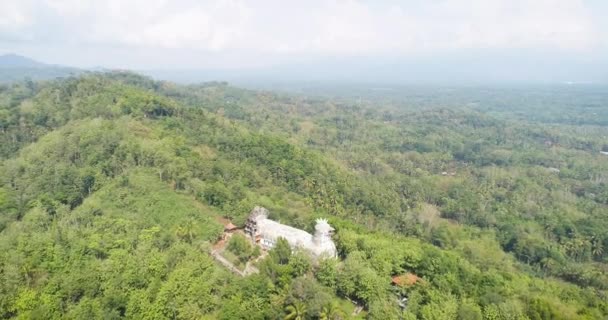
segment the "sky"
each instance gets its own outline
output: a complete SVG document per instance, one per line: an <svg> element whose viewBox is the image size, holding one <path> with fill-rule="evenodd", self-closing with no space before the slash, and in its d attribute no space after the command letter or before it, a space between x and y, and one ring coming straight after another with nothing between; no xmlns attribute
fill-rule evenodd
<svg viewBox="0 0 608 320"><path fill-rule="evenodd" d="M101 67L146 70L219 70L226 75L263 73L268 76L290 75L295 78L309 77L344 79L359 77L398 79L410 77L436 79L551 79L585 81L608 79L608 1L602 0L375 0L313 0L301 1L279 0L103 0L0 0L0 53L16 53L49 63L83 67Z"/></svg>

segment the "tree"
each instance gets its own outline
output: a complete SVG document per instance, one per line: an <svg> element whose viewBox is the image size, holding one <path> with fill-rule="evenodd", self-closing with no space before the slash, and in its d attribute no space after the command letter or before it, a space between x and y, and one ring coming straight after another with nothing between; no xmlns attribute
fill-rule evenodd
<svg viewBox="0 0 608 320"><path fill-rule="evenodd" d="M286 307L285 310L287 314L284 318L286 320L303 320L306 313L306 305L301 302L296 301L292 304Z"/></svg>
<svg viewBox="0 0 608 320"><path fill-rule="evenodd" d="M291 247L288 242L285 238L279 237L276 242L270 253L271 256L275 262L281 265L285 265L289 263L292 253Z"/></svg>
<svg viewBox="0 0 608 320"><path fill-rule="evenodd" d="M603 245L602 243L602 239L596 236L592 238L591 246L592 248L592 253L594 257L600 257L603 255L604 251Z"/></svg>
<svg viewBox="0 0 608 320"><path fill-rule="evenodd" d="M336 259L322 259L319 263L317 269L316 267L315 276L320 283L324 285L333 289L336 287L336 283L338 275L337 264L338 263Z"/></svg>
<svg viewBox="0 0 608 320"><path fill-rule="evenodd" d="M252 247L250 242L242 235L237 233L237 234L232 235L228 243L227 249L239 257L240 262L246 262L252 255Z"/></svg>
<svg viewBox="0 0 608 320"><path fill-rule="evenodd" d="M176 232L175 233L180 239L184 240L189 243L192 243L192 241L195 237L198 226L197 222L194 218L190 217L185 220L176 228Z"/></svg>
<svg viewBox="0 0 608 320"><path fill-rule="evenodd" d="M339 320L343 318L343 316L341 310L339 310L338 305L334 302L330 302L323 306L319 315L319 319L322 320Z"/></svg>
<svg viewBox="0 0 608 320"><path fill-rule="evenodd" d="M395 300L391 299L383 299L379 300L370 301L369 306L368 319L373 320L397 320L403 318L400 311L398 306Z"/></svg>
<svg viewBox="0 0 608 320"><path fill-rule="evenodd" d="M532 320L538 320L551 319L555 318L549 304L543 300L538 298L536 298L528 303L527 310L527 316Z"/></svg>
<svg viewBox="0 0 608 320"><path fill-rule="evenodd" d="M460 305L458 309L458 319L461 320L481 320L482 318L482 313L481 309L478 305L471 301L465 299L465 300L461 301Z"/></svg>
<svg viewBox="0 0 608 320"><path fill-rule="evenodd" d="M303 275L310 270L311 264L309 257L303 252L298 251L291 256L288 264L291 269L294 278Z"/></svg>

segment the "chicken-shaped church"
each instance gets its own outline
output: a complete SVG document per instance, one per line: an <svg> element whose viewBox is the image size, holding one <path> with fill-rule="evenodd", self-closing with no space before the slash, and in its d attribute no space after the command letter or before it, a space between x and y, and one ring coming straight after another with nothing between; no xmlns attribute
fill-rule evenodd
<svg viewBox="0 0 608 320"><path fill-rule="evenodd" d="M245 230L246 234L256 243L260 245L265 249L271 249L279 238L285 238L293 249L301 249L310 253L314 258L327 257L337 257L337 252L335 244L331 237L334 230L329 224L326 219L317 219L316 222L314 235L302 230L268 219L268 210L262 207L256 206L251 212L246 223Z"/></svg>

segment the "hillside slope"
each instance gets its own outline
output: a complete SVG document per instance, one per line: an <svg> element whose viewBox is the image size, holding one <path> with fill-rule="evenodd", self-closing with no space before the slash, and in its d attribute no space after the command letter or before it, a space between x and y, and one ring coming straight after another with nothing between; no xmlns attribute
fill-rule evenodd
<svg viewBox="0 0 608 320"><path fill-rule="evenodd" d="M604 159L596 151L602 141L571 126L561 130L512 123L467 110L410 111L368 108L325 100L312 100L237 89L220 82L183 87L126 73L94 74L46 83L24 83L0 87L1 164L0 169L0 283L0 318L169 318L274 319L297 311L308 320L327 314L347 316L355 308L344 300L349 299L366 307L361 316L377 319L509 319L513 318L596 319L606 317L606 252L597 248L607 242L605 178L600 172L608 172ZM241 279L213 262L208 251L221 235L220 218L229 218L239 226L254 205L266 206L274 218L309 231L315 217L328 217L335 227L340 259L315 265L298 253L282 258L273 253L257 266L262 273ZM423 280L413 286L392 287L390 277L413 272ZM546 135L559 141L559 148L545 150ZM402 311L396 300L407 295L408 307ZM559 175L549 171L548 167L560 167ZM605 128L589 128L605 135Z"/></svg>

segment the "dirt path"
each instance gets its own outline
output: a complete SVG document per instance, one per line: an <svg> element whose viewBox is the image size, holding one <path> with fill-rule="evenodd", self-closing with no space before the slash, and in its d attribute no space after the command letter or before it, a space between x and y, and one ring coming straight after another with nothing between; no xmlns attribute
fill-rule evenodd
<svg viewBox="0 0 608 320"><path fill-rule="evenodd" d="M248 262L247 262L243 271L240 270L233 265L233 263L223 257L220 252L214 250L210 253L214 259L222 264L231 271L241 276L242 277L259 272L259 270L253 266Z"/></svg>

